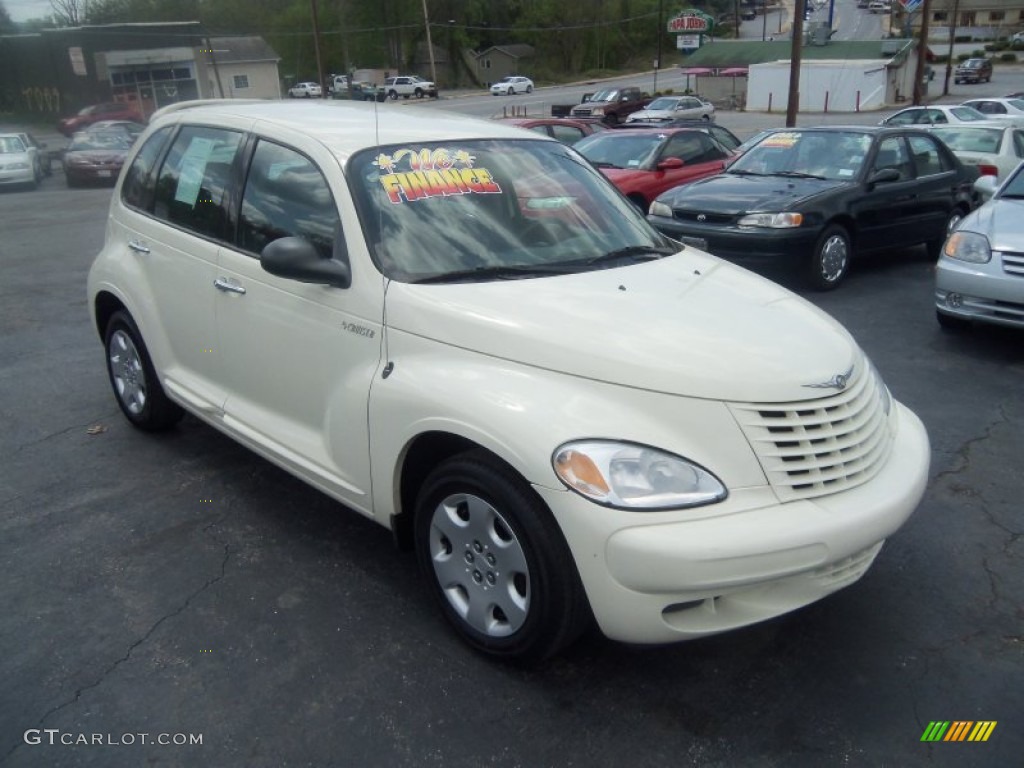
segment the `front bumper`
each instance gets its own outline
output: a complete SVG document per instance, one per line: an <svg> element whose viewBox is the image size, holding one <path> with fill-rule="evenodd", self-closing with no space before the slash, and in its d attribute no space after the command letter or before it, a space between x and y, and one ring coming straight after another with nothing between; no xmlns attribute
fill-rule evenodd
<svg viewBox="0 0 1024 768"><path fill-rule="evenodd" d="M820 233L817 228L804 227L785 229L759 228L741 228L733 226L709 225L680 221L673 218L649 215L647 220L661 232L686 244L692 245L721 258L744 265L777 265L792 266L809 258Z"/></svg>
<svg viewBox="0 0 1024 768"><path fill-rule="evenodd" d="M937 311L958 318L1017 328L1024 328L1024 276L1009 274L1003 270L1001 255L997 252L987 264L972 264L942 257L937 265L935 298Z"/></svg>
<svg viewBox="0 0 1024 768"><path fill-rule="evenodd" d="M29 184L35 182L35 171L30 165L27 169L14 169L10 170L6 169L0 170L0 185L12 185Z"/></svg>
<svg viewBox="0 0 1024 768"><path fill-rule="evenodd" d="M737 489L721 504L694 510L691 520L683 510L672 522L642 523L648 513L616 513L593 505L572 492L537 488L561 525L574 556L595 618L605 635L619 641L641 643L672 642L714 634L775 617L811 603L859 579L870 566L886 538L904 523L924 495L930 460L928 437L921 422L912 412L894 402L897 430L888 462L871 481L847 491L809 500L779 503L768 488Z"/></svg>

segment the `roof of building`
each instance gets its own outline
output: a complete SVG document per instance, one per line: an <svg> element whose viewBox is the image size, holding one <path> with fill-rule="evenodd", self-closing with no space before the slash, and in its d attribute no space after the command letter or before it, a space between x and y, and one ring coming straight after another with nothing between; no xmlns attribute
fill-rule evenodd
<svg viewBox="0 0 1024 768"><path fill-rule="evenodd" d="M536 55L536 50L533 45L525 44L508 44L504 45L495 45L481 51L473 54L477 59L495 52L499 52L516 59L527 58L532 57Z"/></svg>
<svg viewBox="0 0 1024 768"><path fill-rule="evenodd" d="M232 36L230 37L210 37L210 43L218 63L233 63L268 61L280 62L280 57L261 36Z"/></svg>
<svg viewBox="0 0 1024 768"><path fill-rule="evenodd" d="M718 41L704 45L688 56L681 65L685 68L694 67L733 67L777 61L788 61L791 57L791 40L776 40L772 41ZM862 41L837 41L833 40L824 45L803 45L801 57L805 60L874 60L893 58L898 55L906 56L906 51L914 45L913 41L872 40ZM894 46L894 41L905 45Z"/></svg>

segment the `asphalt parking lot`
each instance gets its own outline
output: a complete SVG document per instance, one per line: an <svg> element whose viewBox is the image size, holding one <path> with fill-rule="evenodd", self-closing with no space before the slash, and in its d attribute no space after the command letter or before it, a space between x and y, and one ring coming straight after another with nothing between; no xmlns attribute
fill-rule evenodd
<svg viewBox="0 0 1024 768"><path fill-rule="evenodd" d="M34 192L0 191L0 555L4 611L0 621L0 766L661 766L1020 766L1024 748L1024 477L1019 470L1024 449L1024 336L998 329L951 335L938 329L931 306L932 266L921 247L857 262L845 286L832 294L804 294L847 326L874 360L895 395L923 418L932 439L931 481L923 503L859 583L799 612L732 634L664 648L628 648L592 634L560 657L531 670L487 662L462 646L434 609L411 556L394 550L388 532L346 510L191 417L165 436L144 435L127 426L108 388L99 339L88 323L84 274L102 242L108 189L67 190L59 171ZM931 721L996 721L985 743L921 742Z"/></svg>

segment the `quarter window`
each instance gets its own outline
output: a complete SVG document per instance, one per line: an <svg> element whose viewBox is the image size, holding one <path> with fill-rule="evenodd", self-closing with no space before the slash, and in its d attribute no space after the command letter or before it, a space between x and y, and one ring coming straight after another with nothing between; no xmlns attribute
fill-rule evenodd
<svg viewBox="0 0 1024 768"><path fill-rule="evenodd" d="M157 183L154 211L156 216L200 234L217 239L229 239L229 209L228 190L232 166L243 135L238 132L199 126L185 126L178 134L163 164Z"/></svg>
<svg viewBox="0 0 1024 768"><path fill-rule="evenodd" d="M240 247L258 255L267 244L281 237L300 236L311 242L323 258L331 258L336 237L340 236L340 218L332 195L323 174L307 157L287 147L261 140L254 153L243 196L239 230Z"/></svg>
<svg viewBox="0 0 1024 768"><path fill-rule="evenodd" d="M122 201L128 206L148 211L152 203L153 192L155 188L155 176L153 172L172 129L168 127L160 130L151 135L136 155L125 176L121 191Z"/></svg>

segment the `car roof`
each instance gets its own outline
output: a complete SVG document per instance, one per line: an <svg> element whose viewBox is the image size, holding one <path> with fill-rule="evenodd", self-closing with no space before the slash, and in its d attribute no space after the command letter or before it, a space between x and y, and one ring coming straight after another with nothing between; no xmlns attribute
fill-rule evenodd
<svg viewBox="0 0 1024 768"><path fill-rule="evenodd" d="M150 119L150 127L179 122L193 122L216 126L218 118L253 120L257 131L261 122L316 139L343 162L358 151L382 145L490 138L545 141L538 133L535 139L518 128L501 122L470 117L428 108L410 108L373 102L317 101L296 103L289 101L232 100L228 99L178 103L160 110Z"/></svg>

